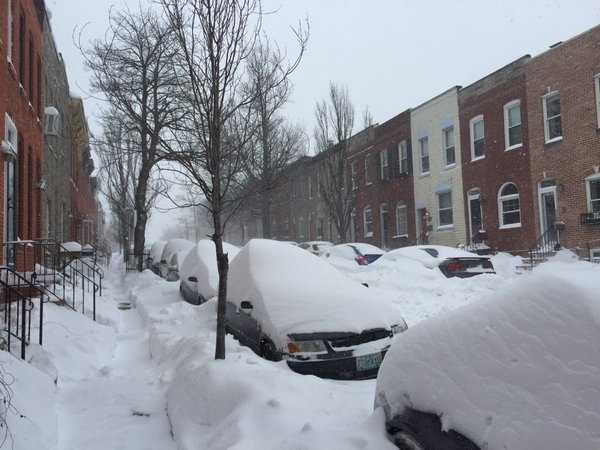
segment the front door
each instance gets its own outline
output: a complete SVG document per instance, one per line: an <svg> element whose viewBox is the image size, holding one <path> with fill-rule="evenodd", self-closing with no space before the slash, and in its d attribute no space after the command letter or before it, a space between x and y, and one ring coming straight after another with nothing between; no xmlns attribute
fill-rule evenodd
<svg viewBox="0 0 600 450"><path fill-rule="evenodd" d="M557 219L556 206L556 186L550 186L548 187L541 187L539 195L540 207L540 220L542 236L547 236L547 241L555 242L558 237L554 228L555 223ZM551 229L554 231L547 231Z"/></svg>
<svg viewBox="0 0 600 450"><path fill-rule="evenodd" d="M6 216L5 220L6 240L8 242L12 242L16 241L18 237L17 234L17 187L16 164L16 160L13 156L6 159ZM14 245L8 245L7 248L6 262L9 266L13 266L15 264Z"/></svg>
<svg viewBox="0 0 600 450"><path fill-rule="evenodd" d="M472 193L468 195L469 203L470 226L470 230L471 242L474 243L478 242L477 238L482 228L482 216L480 194L478 193Z"/></svg>

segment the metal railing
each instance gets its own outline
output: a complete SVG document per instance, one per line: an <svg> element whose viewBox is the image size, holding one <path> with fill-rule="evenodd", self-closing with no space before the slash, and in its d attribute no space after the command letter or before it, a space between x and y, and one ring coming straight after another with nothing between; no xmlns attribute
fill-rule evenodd
<svg viewBox="0 0 600 450"><path fill-rule="evenodd" d="M539 263L547 260L551 256L561 249L560 238L560 232L558 228L553 225L544 232L538 239L534 245L529 251L529 263L532 268Z"/></svg>

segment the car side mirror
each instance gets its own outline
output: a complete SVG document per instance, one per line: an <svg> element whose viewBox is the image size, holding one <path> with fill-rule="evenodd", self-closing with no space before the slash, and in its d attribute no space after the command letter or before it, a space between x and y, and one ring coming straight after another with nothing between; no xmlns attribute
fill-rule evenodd
<svg viewBox="0 0 600 450"><path fill-rule="evenodd" d="M193 283L197 283L198 281L197 277L193 276L189 276L188 279L188 281Z"/></svg>
<svg viewBox="0 0 600 450"><path fill-rule="evenodd" d="M247 311L249 311L253 310L253 306L251 302L249 301L242 301L240 305L240 309Z"/></svg>

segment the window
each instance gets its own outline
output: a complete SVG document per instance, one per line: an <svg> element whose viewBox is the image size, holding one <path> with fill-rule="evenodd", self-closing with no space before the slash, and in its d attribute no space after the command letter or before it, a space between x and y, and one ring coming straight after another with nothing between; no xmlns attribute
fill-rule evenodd
<svg viewBox="0 0 600 450"><path fill-rule="evenodd" d="M505 149L508 150L520 147L522 146L522 136L521 115L520 100L514 100L504 106L504 122L505 144Z"/></svg>
<svg viewBox="0 0 600 450"><path fill-rule="evenodd" d="M307 181L308 195L308 199L312 199L313 195L312 186L312 178L310 177L308 177Z"/></svg>
<svg viewBox="0 0 600 450"><path fill-rule="evenodd" d="M452 191L447 191L449 192L438 193L438 200L439 222L439 228L445 227L449 227L453 225L453 218L452 195Z"/></svg>
<svg viewBox="0 0 600 450"><path fill-rule="evenodd" d="M45 108L45 134L54 135L58 135L60 126L60 115L57 109L51 106Z"/></svg>
<svg viewBox="0 0 600 450"><path fill-rule="evenodd" d="M408 174L409 170L408 150L408 146L406 141L401 141L398 146L399 168L401 174Z"/></svg>
<svg viewBox="0 0 600 450"><path fill-rule="evenodd" d="M468 209L470 221L469 222L469 227L471 242L474 243L477 239L479 235L482 230L483 221L482 220L483 218L481 206L481 195L479 189L473 189L468 192Z"/></svg>
<svg viewBox="0 0 600 450"><path fill-rule="evenodd" d="M364 237L372 237L373 235L373 229L372 212L371 208L368 206L364 208L363 215L363 221Z"/></svg>
<svg viewBox="0 0 600 450"><path fill-rule="evenodd" d="M596 98L597 120L597 125L600 130L600 74L596 74L594 78L594 82Z"/></svg>
<svg viewBox="0 0 600 450"><path fill-rule="evenodd" d="M424 137L419 140L420 151L421 171L422 176L429 173L430 169L429 153L428 142L428 137Z"/></svg>
<svg viewBox="0 0 600 450"><path fill-rule="evenodd" d="M389 171L388 150L386 149L382 150L379 154L380 166L380 179L383 180L388 180L389 178Z"/></svg>
<svg viewBox="0 0 600 450"><path fill-rule="evenodd" d="M387 204L384 203L380 205L380 226L381 245L384 249L387 247L388 237L388 209Z"/></svg>
<svg viewBox="0 0 600 450"><path fill-rule="evenodd" d="M408 235L407 211L407 206L403 204L398 204L396 208L396 237L403 237Z"/></svg>
<svg viewBox="0 0 600 450"><path fill-rule="evenodd" d="M472 161L484 158L485 156L485 138L484 121L483 114L474 118L470 122L471 154Z"/></svg>
<svg viewBox="0 0 600 450"><path fill-rule="evenodd" d="M544 125L545 139L546 143L553 142L562 139L561 107L560 102L560 95L557 91L543 96L543 105Z"/></svg>
<svg viewBox="0 0 600 450"><path fill-rule="evenodd" d="M600 213L600 175L596 175L587 179L588 207L588 211L591 212L596 213L596 212Z"/></svg>
<svg viewBox="0 0 600 450"><path fill-rule="evenodd" d="M357 176L357 161L352 161L350 165L351 173L351 186L352 190L354 190L358 189Z"/></svg>
<svg viewBox="0 0 600 450"><path fill-rule="evenodd" d="M7 17L7 60L12 62L13 44L13 23L12 4L12 0L8 0L7 8L8 12Z"/></svg>
<svg viewBox="0 0 600 450"><path fill-rule="evenodd" d="M500 188L498 200L499 208L499 220L500 228L513 228L521 226L520 209L520 201L518 189L513 183L506 183Z"/></svg>
<svg viewBox="0 0 600 450"><path fill-rule="evenodd" d="M7 151L13 154L18 154L18 136L17 129L13 121L9 115L5 113L5 135L6 151Z"/></svg>
<svg viewBox="0 0 600 450"><path fill-rule="evenodd" d="M442 130L443 137L444 155L444 159L447 167L452 166L456 164L455 146L454 127L450 126Z"/></svg>
<svg viewBox="0 0 600 450"><path fill-rule="evenodd" d="M350 220L350 237L352 242L355 242L357 234L356 229L356 211L353 209L351 213Z"/></svg>
<svg viewBox="0 0 600 450"><path fill-rule="evenodd" d="M366 156L365 157L364 164L365 180L365 184L368 185L372 183L370 176L370 156L368 155Z"/></svg>

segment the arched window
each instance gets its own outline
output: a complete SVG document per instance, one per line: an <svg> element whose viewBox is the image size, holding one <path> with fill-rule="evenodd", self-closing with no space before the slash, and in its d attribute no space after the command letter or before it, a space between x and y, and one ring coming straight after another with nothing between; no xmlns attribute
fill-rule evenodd
<svg viewBox="0 0 600 450"><path fill-rule="evenodd" d="M498 196L499 220L500 228L513 228L521 226L520 205L520 201L519 192L515 184L511 183L506 183L500 188Z"/></svg>

